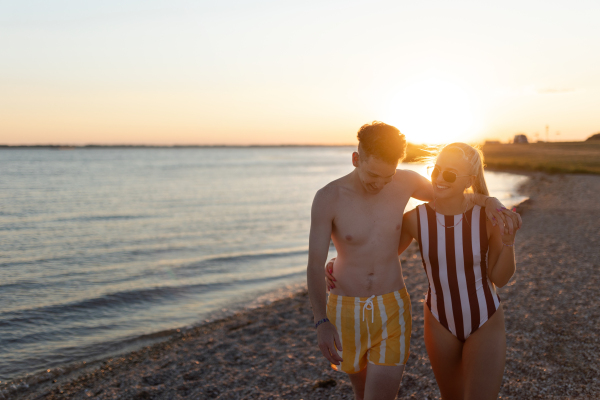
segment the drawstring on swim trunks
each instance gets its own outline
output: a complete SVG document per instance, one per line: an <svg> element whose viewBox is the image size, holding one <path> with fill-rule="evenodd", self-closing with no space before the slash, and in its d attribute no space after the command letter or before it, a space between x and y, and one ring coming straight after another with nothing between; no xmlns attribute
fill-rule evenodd
<svg viewBox="0 0 600 400"><path fill-rule="evenodd" d="M373 303L373 299L375 298L375 295L371 295L366 301L358 301L365 304L363 307L363 316L362 320L364 321L365 320L364 316L365 312L365 310L370 310L372 315L372 323L374 323Z"/></svg>

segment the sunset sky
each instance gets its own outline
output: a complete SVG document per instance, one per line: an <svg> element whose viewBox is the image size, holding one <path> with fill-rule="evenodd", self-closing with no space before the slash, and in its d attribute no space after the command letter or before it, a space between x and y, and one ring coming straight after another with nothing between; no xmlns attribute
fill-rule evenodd
<svg viewBox="0 0 600 400"><path fill-rule="evenodd" d="M355 143L355 133L362 124L378 119L396 126L414 143L495 139L504 141L518 133L545 140L545 125L549 126L549 140L582 140L600 130L600 1L409 1L211 1L147 0L112 1L0 1L0 2L0 144L330 144Z"/></svg>

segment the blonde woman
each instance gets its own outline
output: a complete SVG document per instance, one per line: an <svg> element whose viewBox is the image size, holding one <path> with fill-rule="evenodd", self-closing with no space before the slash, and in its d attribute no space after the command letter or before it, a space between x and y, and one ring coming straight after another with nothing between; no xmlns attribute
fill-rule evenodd
<svg viewBox="0 0 600 400"><path fill-rule="evenodd" d="M402 253L414 239L418 241L429 284L424 310L424 335L426 347L443 400L466 399L497 399L505 367L506 341L503 309L495 288L504 286L514 274L516 268L514 246L516 230L511 234L500 230L494 221L489 221L482 207L473 204L465 194L470 191L489 196L484 177L482 155L480 151L464 143L454 143L444 147L438 155L431 175L435 201L420 206L404 215L398 253ZM333 264L329 263L326 268L328 276L328 286L335 286L332 273Z"/></svg>

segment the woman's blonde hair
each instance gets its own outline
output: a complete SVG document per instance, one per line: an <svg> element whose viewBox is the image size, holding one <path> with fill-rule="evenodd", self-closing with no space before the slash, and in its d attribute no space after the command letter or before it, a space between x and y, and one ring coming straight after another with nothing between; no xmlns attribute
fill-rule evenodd
<svg viewBox="0 0 600 400"><path fill-rule="evenodd" d="M421 159L431 165L434 165L438 157L442 152L447 151L454 150L460 153L469 166L469 174L474 175L475 177L475 183L466 191L469 192L477 193L489 196L489 192L485 181L484 172L484 157L482 151L478 146L474 147L465 143L457 142L428 149L430 155Z"/></svg>

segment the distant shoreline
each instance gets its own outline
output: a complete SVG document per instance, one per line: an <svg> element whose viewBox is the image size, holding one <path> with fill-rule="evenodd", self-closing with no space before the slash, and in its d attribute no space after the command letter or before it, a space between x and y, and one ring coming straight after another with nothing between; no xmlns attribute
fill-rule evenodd
<svg viewBox="0 0 600 400"><path fill-rule="evenodd" d="M485 158L485 163L488 168L508 172L525 171L538 172L576 174L600 174L600 141L588 141L584 142L559 142L524 144L485 144L482 148Z"/></svg>
<svg viewBox="0 0 600 400"><path fill-rule="evenodd" d="M559 142L524 144L485 143L482 147L485 158L486 169L511 173L534 172L577 174L600 174L600 141L588 141L584 142ZM86 145L0 145L0 150L56 150L60 151L77 150L105 149L110 150L121 149L125 150L134 149L146 150L151 149L249 149L335 148L356 148L356 144L331 144L327 145L315 144L248 145L107 145L90 144ZM431 156L431 145L407 143L406 156L402 161L406 163L419 162Z"/></svg>
<svg viewBox="0 0 600 400"><path fill-rule="evenodd" d="M230 144L175 144L171 145L153 144L13 144L0 144L0 150L5 149L50 149L55 150L98 149L168 149L223 148L242 148L297 147L356 147L356 143L349 143L345 144ZM542 145L552 145L589 144L589 142L581 141L575 141L571 142L558 142L542 143ZM435 145L431 145L420 143L409 143L408 144L409 156L411 148L424 148ZM481 145L486 147L495 146L513 147L510 143L491 144ZM532 146L540 145L541 144L537 143ZM519 147L527 147L525 146L519 145Z"/></svg>
<svg viewBox="0 0 600 400"><path fill-rule="evenodd" d="M22 145L0 144L0 149L57 149L61 150L80 149L115 149L124 148L129 149L138 148L142 149L155 148L243 148L282 148L297 147L301 148L306 147L356 147L357 143L351 143L347 144L263 144L231 145L222 144L208 145L195 144L183 145L153 145L131 144L87 144L83 145L63 144L50 144ZM549 145L572 144L582 144L586 142L582 141L574 141L572 142L550 142ZM417 144L408 142L409 148L414 146L418 148L432 146L425 144ZM511 144L497 144L493 146L503 146L507 145L512 146Z"/></svg>
<svg viewBox="0 0 600 400"><path fill-rule="evenodd" d="M153 148L163 149L195 148L270 148L309 147L356 147L356 144L327 144L323 145L317 144L292 144L270 145L93 145L95 144L87 145L5 145L0 145L0 149L41 149L64 150L87 149L155 149Z"/></svg>

